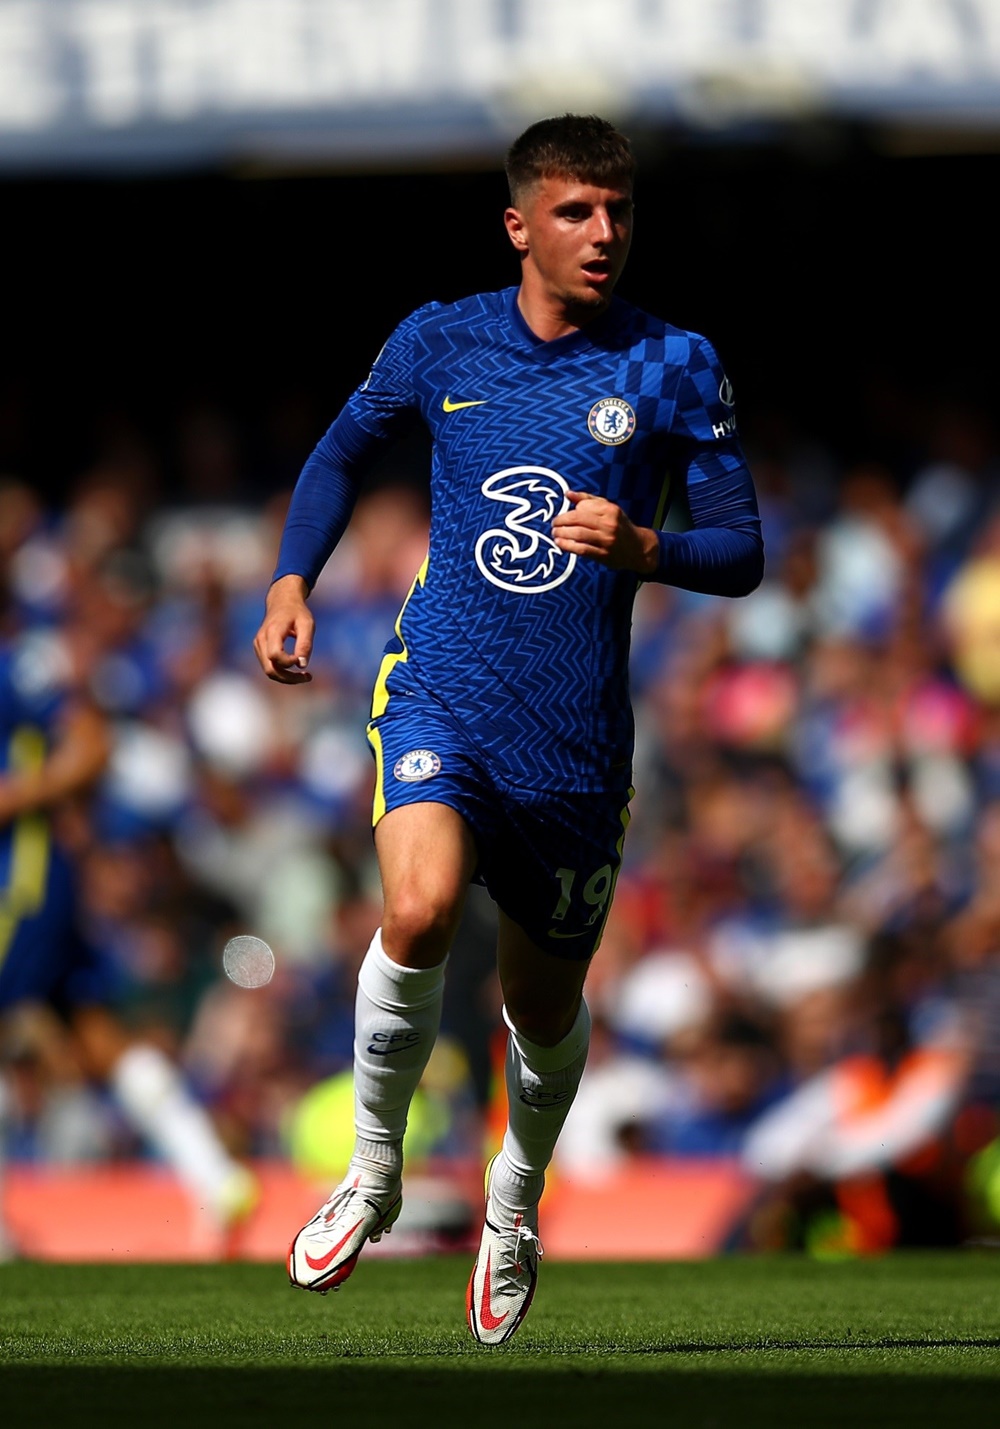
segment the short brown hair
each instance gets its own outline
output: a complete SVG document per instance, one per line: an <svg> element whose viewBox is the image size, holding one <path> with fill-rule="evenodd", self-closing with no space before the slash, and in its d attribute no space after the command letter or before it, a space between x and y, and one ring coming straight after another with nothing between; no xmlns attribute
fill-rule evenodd
<svg viewBox="0 0 1000 1429"><path fill-rule="evenodd" d="M507 153L506 170L512 204L516 205L526 190L546 176L562 176L609 187L618 185L631 188L635 172L635 160L628 139L609 122L595 115L565 114L535 122L515 140Z"/></svg>

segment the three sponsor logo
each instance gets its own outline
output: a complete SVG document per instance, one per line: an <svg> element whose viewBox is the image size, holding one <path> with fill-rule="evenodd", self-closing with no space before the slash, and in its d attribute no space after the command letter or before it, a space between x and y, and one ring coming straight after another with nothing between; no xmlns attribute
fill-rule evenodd
<svg viewBox="0 0 1000 1429"><path fill-rule="evenodd" d="M481 486L483 496L506 507L501 523L481 533L475 544L475 559L479 571L489 582L506 591L531 595L554 589L568 579L577 564L576 554L561 551L551 535L552 518L570 508L568 496L569 483L557 472L547 467L527 465L507 468L488 477ZM587 422L589 433L602 445L617 446L629 440L636 428L635 410L624 399L615 396L600 399L589 411ZM453 403L449 395L442 404L447 412L462 406L485 405L485 401Z"/></svg>
<svg viewBox="0 0 1000 1429"><path fill-rule="evenodd" d="M555 588L567 579L576 565L576 555L561 551L551 536L551 523L554 517L569 508L568 483L559 473L545 467L519 466L505 469L487 478L482 485L482 495L506 508L502 524L488 529L478 537L475 547L475 559L480 572L488 581L502 589L520 594L535 594Z"/></svg>

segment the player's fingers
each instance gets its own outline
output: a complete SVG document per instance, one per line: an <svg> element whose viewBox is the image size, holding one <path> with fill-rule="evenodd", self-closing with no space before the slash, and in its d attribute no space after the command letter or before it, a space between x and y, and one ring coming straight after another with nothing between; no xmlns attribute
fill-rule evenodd
<svg viewBox="0 0 1000 1429"><path fill-rule="evenodd" d="M270 679L287 684L308 682L312 678L304 669L304 661L300 658L298 650L286 652L284 648L285 638L294 632L287 629L283 622L265 622L254 641L254 649L263 671Z"/></svg>
<svg viewBox="0 0 1000 1429"><path fill-rule="evenodd" d="M301 621L297 626L295 634L294 657L299 666L304 669L307 665L312 652L314 628L314 622L310 619Z"/></svg>
<svg viewBox="0 0 1000 1429"><path fill-rule="evenodd" d="M306 683L312 681L312 675L301 666L295 653L282 651L273 655L268 663L264 665L264 669L269 678L283 684L293 684Z"/></svg>
<svg viewBox="0 0 1000 1429"><path fill-rule="evenodd" d="M270 673L271 669L271 665L270 658L267 652L264 627L262 627L257 633L253 641L253 649L257 659L261 667L265 673Z"/></svg>
<svg viewBox="0 0 1000 1429"><path fill-rule="evenodd" d="M581 540L594 540L604 545L612 543L614 539L614 531L598 518L587 520L583 518L562 522L557 526L553 523L553 539L557 540L564 537Z"/></svg>
<svg viewBox="0 0 1000 1429"><path fill-rule="evenodd" d="M312 681L312 676L309 672L290 670L285 671L275 670L265 672L272 681L286 685L295 685L308 683Z"/></svg>
<svg viewBox="0 0 1000 1429"><path fill-rule="evenodd" d="M583 494L572 507L554 517L552 521L569 520L585 520L589 522L600 519L604 519L620 509L603 497Z"/></svg>
<svg viewBox="0 0 1000 1429"><path fill-rule="evenodd" d="M562 536L556 540L557 547L566 554L575 554L598 560L606 560L610 553L609 548L592 540Z"/></svg>
<svg viewBox="0 0 1000 1429"><path fill-rule="evenodd" d="M556 532L553 537L554 542L563 550L568 550L571 542L577 546L593 546L595 550L610 550L611 543L601 539L600 534L581 529L579 530L567 530L567 532Z"/></svg>

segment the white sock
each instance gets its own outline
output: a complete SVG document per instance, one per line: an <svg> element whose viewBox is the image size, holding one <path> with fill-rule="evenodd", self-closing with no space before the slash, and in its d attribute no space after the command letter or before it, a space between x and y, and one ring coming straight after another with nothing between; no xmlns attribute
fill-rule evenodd
<svg viewBox="0 0 1000 1429"><path fill-rule="evenodd" d="M356 1147L350 1163L352 1171L386 1182L398 1181L402 1168L402 1143L409 1107L434 1045L439 1029L443 996L445 962L429 969L408 969L394 963L383 950L380 929L375 934L359 972L355 1019L354 1066Z"/></svg>
<svg viewBox="0 0 1000 1429"><path fill-rule="evenodd" d="M555 1145L578 1088L584 1070L590 1041L591 1020L587 1005L583 1001L575 1023L565 1038L554 1047L541 1047L528 1041L514 1026L505 1007L502 1012L509 1031L505 1068L509 1118L500 1155L493 1168L492 1193L504 1208L516 1212L532 1208L540 1198L544 1184L544 1174L554 1152Z"/></svg>
<svg viewBox="0 0 1000 1429"><path fill-rule="evenodd" d="M227 1184L239 1166L226 1151L207 1112L196 1102L173 1063L159 1049L147 1044L136 1044L125 1051L113 1068L108 1083L130 1122L171 1167L208 1210L217 1214L224 1205Z"/></svg>

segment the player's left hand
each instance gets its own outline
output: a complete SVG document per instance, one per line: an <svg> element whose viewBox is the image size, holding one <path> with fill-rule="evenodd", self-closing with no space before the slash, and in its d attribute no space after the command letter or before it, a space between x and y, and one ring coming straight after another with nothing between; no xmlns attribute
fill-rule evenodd
<svg viewBox="0 0 1000 1429"><path fill-rule="evenodd" d="M612 569L633 571L645 577L654 573L659 559L659 543L654 530L635 525L619 506L603 497L568 490L567 497L573 504L573 508L558 515L552 521L552 538L561 550L596 560Z"/></svg>

